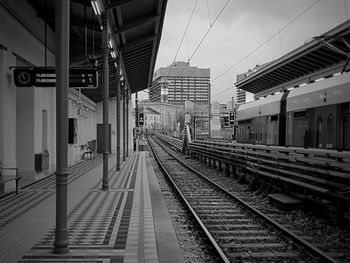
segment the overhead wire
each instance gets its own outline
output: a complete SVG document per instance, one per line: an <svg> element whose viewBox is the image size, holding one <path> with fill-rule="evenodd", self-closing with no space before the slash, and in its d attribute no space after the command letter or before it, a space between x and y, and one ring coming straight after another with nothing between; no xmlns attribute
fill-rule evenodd
<svg viewBox="0 0 350 263"><path fill-rule="evenodd" d="M210 17L209 5L209 1L208 3L209 0L208 0L206 1L207 5L207 10L209 23L210 27L212 25Z"/></svg>
<svg viewBox="0 0 350 263"><path fill-rule="evenodd" d="M199 0L195 0L195 2L191 12L190 16L183 34L179 44L175 55L173 61L170 66L168 71L167 76L169 76L175 62L178 54L179 52L186 35L187 35L187 31L191 22L192 18L196 8L198 1ZM187 52L188 52L187 36L186 38Z"/></svg>
<svg viewBox="0 0 350 263"><path fill-rule="evenodd" d="M211 84L221 77L226 73L246 59L259 49L262 47L271 40L282 31L293 23L298 19L305 13L315 5L322 0L316 0L310 5L295 17L291 20L284 26L279 30L255 48L247 55L232 65L222 73L216 77L210 82ZM219 92L221 93L219 93L214 95L211 97L215 97L225 92ZM232 88L229 88L224 91L226 92L230 89Z"/></svg>
<svg viewBox="0 0 350 263"><path fill-rule="evenodd" d="M191 21L195 10L198 2L198 0L196 0L194 5L190 16L185 29L180 42L175 55L173 62L175 62L180 49L186 34Z"/></svg>
<svg viewBox="0 0 350 263"><path fill-rule="evenodd" d="M188 60L187 63L189 63L198 50L209 33L220 16L224 10L227 6L230 1L231 0L227 0L226 2L218 14L210 25L208 29L204 35ZM182 71L180 72L180 76L182 76L182 74L186 67L183 67Z"/></svg>

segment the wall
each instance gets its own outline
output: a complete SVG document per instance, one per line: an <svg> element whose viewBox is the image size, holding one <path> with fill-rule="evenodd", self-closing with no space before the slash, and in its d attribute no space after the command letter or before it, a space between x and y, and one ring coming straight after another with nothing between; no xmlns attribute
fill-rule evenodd
<svg viewBox="0 0 350 263"><path fill-rule="evenodd" d="M111 144L112 154L116 153L116 98L114 97L109 100L109 122L111 125L112 134L111 139ZM129 104L129 119L128 134L129 134L128 138L129 156L133 148L133 129L135 122L133 111L133 107L134 107L130 99L128 106ZM123 156L123 111L124 113L122 99L120 102L120 112L121 116L120 121L120 138L121 156ZM103 123L102 106L102 102L98 103L97 102L96 117L96 123ZM96 126L94 129L96 130Z"/></svg>
<svg viewBox="0 0 350 263"><path fill-rule="evenodd" d="M77 119L77 139L76 143L68 144L68 160L69 166L80 161L84 158L84 152L87 151L87 146L88 142L96 139L96 104L92 101L83 95L78 93L78 91L74 89L70 89L69 95L68 110L68 118L73 118ZM82 105L79 105L78 101L82 101Z"/></svg>
<svg viewBox="0 0 350 263"><path fill-rule="evenodd" d="M23 180L35 180L54 172L56 168L56 88L18 88L13 85L13 73L10 67L19 66L45 66L44 23L42 19L37 18L36 13L27 1L13 0L2 0L0 7L0 132L0 163L7 167L18 167ZM68 145L68 163L72 164L81 160L82 154L80 146L96 138L96 104L83 96L85 110L82 115L77 112L76 102L79 98L77 90L69 90L70 103L69 110L69 117L77 117L79 130L77 145ZM55 36L51 29L47 26L47 66L55 66L55 56L53 52L55 44ZM35 171L34 155L46 151L49 153L49 168L43 171ZM42 115L47 116L45 121Z"/></svg>
<svg viewBox="0 0 350 263"><path fill-rule="evenodd" d="M6 50L0 48L0 165L3 167L16 167L17 162L16 159L16 91L11 84L12 82L12 75L9 66L15 64L15 60L13 56Z"/></svg>

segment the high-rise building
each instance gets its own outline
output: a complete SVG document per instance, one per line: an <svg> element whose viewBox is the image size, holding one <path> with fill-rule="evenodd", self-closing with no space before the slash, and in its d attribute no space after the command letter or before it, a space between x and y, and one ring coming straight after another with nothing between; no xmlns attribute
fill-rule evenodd
<svg viewBox="0 0 350 263"><path fill-rule="evenodd" d="M190 101L196 104L209 104L210 88L210 68L200 68L192 66L186 62L174 62L173 64L167 67L160 67L154 74L152 85L149 90L149 98L151 102L163 102L178 105L184 105L185 101Z"/></svg>
<svg viewBox="0 0 350 263"><path fill-rule="evenodd" d="M237 88L236 93L237 100L237 104L242 104L246 102L246 91L241 89Z"/></svg>

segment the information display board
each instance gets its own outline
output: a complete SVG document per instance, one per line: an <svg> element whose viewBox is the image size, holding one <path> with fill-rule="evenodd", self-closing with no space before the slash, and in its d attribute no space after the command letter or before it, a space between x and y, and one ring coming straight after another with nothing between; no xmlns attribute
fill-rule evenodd
<svg viewBox="0 0 350 263"><path fill-rule="evenodd" d="M17 87L56 87L56 77L55 68L33 67L35 68L15 68L13 72L14 78L14 82ZM98 74L97 69L75 68L71 68L69 71L69 88L97 88L98 82Z"/></svg>

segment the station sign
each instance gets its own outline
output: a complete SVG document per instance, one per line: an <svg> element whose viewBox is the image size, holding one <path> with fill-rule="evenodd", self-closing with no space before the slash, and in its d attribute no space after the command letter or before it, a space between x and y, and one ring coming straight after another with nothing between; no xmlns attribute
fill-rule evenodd
<svg viewBox="0 0 350 263"><path fill-rule="evenodd" d="M33 68L15 68L13 72L14 78L14 82L17 87L56 87L56 77L55 68L35 67ZM97 69L75 68L71 68L69 71L69 88L97 88L98 82L98 76Z"/></svg>

